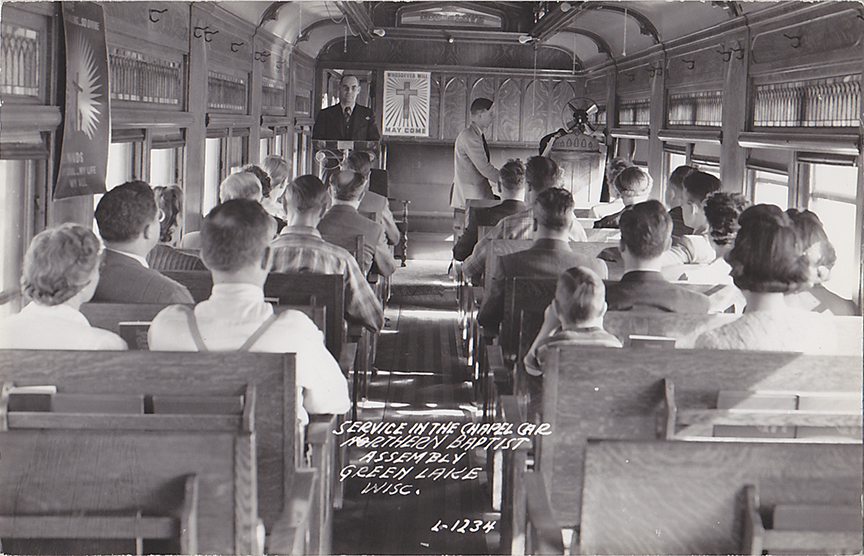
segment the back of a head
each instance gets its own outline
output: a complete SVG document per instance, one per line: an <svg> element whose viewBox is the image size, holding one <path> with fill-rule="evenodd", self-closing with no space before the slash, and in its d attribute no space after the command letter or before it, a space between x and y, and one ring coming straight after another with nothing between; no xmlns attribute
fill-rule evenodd
<svg viewBox="0 0 864 556"><path fill-rule="evenodd" d="M350 152L346 160L345 169L352 170L361 174L366 179L368 179L371 173L372 165L372 158L370 153L362 151L355 151Z"/></svg>
<svg viewBox="0 0 864 556"><path fill-rule="evenodd" d="M534 200L534 216L539 225L550 230L554 230L559 231L568 229L573 220L574 201L570 192L561 188L550 188L541 192Z"/></svg>
<svg viewBox="0 0 864 556"><path fill-rule="evenodd" d="M477 114L481 112L490 110L493 104L492 100L485 98L476 98L472 103L470 107L470 112L472 116Z"/></svg>
<svg viewBox="0 0 864 556"><path fill-rule="evenodd" d="M629 166L621 171L615 179L614 184L625 203L635 198L647 195L650 193L652 186L652 181L649 175L643 170L636 166Z"/></svg>
<svg viewBox="0 0 864 556"><path fill-rule="evenodd" d="M268 155L262 162L262 166L269 176L271 184L271 190L286 181L290 176L290 164L284 158L274 155ZM270 193L264 193L265 197Z"/></svg>
<svg viewBox="0 0 864 556"><path fill-rule="evenodd" d="M695 167L687 165L682 165L675 168L670 174L667 181L667 187L674 187L680 190L683 189L684 180L691 174L698 171Z"/></svg>
<svg viewBox="0 0 864 556"><path fill-rule="evenodd" d="M520 159L510 159L504 164L500 170L500 184L503 189L514 192L518 191L524 187L525 183L525 167Z"/></svg>
<svg viewBox="0 0 864 556"><path fill-rule="evenodd" d="M825 231L822 223L818 216L812 211L792 208L785 211L792 221L801 239L804 250L813 254L812 261L815 266L823 266L830 270L836 262L836 252ZM819 249L810 249L817 244Z"/></svg>
<svg viewBox="0 0 864 556"><path fill-rule="evenodd" d="M688 198L695 203L701 203L708 195L721 190L722 186L720 179L713 175L698 170L687 175L683 182L683 188Z"/></svg>
<svg viewBox="0 0 864 556"><path fill-rule="evenodd" d="M333 174L330 181L335 191L336 198L341 201L355 201L360 199L365 189L366 182L363 176L359 173L352 170L343 170Z"/></svg>
<svg viewBox="0 0 864 556"><path fill-rule="evenodd" d="M558 185L559 177L559 169L557 163L550 158L541 156L533 156L528 159L525 168L525 179L531 191L537 193Z"/></svg>
<svg viewBox="0 0 864 556"><path fill-rule="evenodd" d="M272 189L274 184L270 177L269 173L257 165L251 164L247 164L241 168L241 172L247 172L253 174L258 180L260 184L262 196L267 197Z"/></svg>
<svg viewBox="0 0 864 556"><path fill-rule="evenodd" d="M181 189L175 185L169 186L157 186L153 187L158 209L162 211L162 217L160 221L160 242L165 243L171 241L174 227L177 226L183 207L183 193Z"/></svg>
<svg viewBox="0 0 864 556"><path fill-rule="evenodd" d="M806 286L810 277L809 272L809 264L803 252L802 243L791 219L778 206L761 204L748 208L739 217L740 228L737 234L734 247L725 257L732 268L731 275L736 286L743 290L766 293L773 292L787 293L797 291Z"/></svg>
<svg viewBox="0 0 864 556"><path fill-rule="evenodd" d="M703 210L709 225L711 239L719 246L733 245L735 237L740 226L738 222L739 215L750 205L747 200L742 194L721 191L708 195L703 204Z"/></svg>
<svg viewBox="0 0 864 556"><path fill-rule="evenodd" d="M619 227L621 231L621 241L626 247L627 251L639 259L648 260L658 257L669 247L671 240L672 223L669 215L662 203L656 200L650 200L627 207L622 211L619 221Z"/></svg>
<svg viewBox="0 0 864 556"><path fill-rule="evenodd" d="M608 162L606 174L609 184L614 184L616 178L622 171L632 166L632 164L628 159L621 157L616 157Z"/></svg>
<svg viewBox="0 0 864 556"><path fill-rule="evenodd" d="M297 212L302 213L307 213L311 211L319 211L327 206L329 199L329 192L326 186L315 176L310 174L299 176L290 182L285 192L284 196L285 210L292 209Z"/></svg>
<svg viewBox="0 0 864 556"><path fill-rule="evenodd" d="M209 269L227 272L233 272L262 262L266 249L276 233L276 222L258 202L242 199L236 199L227 201L215 207L204 219L201 232L201 258Z"/></svg>
<svg viewBox="0 0 864 556"><path fill-rule="evenodd" d="M112 189L105 194L100 201L95 211L95 215L100 235L104 241L122 243L128 242L137 238L142 232L156 218L157 206L153 191L146 182L138 180L127 182Z"/></svg>
<svg viewBox="0 0 864 556"><path fill-rule="evenodd" d="M219 192L220 202L225 202L230 200L241 199L256 201L260 201L262 194L262 188L259 180L253 172L242 171L228 176L221 182Z"/></svg>
<svg viewBox="0 0 864 556"><path fill-rule="evenodd" d="M557 285L556 298L560 318L570 324L579 324L602 316L605 310L605 287L602 278L589 268L580 266L566 270L559 278Z"/></svg>
<svg viewBox="0 0 864 556"><path fill-rule="evenodd" d="M88 284L93 273L100 261L100 244L98 238L88 229L76 224L67 223L55 228L45 230L34 237L24 257L21 284L23 294L38 304L50 306L58 305L70 299Z"/></svg>

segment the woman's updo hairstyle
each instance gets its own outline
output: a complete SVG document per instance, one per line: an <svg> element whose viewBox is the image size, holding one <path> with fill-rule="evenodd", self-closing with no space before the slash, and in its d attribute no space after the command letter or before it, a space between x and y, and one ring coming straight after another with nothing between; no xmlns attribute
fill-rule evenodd
<svg viewBox="0 0 864 556"><path fill-rule="evenodd" d="M709 195L703 203L703 210L709 225L711 239L718 245L724 246L733 244L740 225L738 221L739 217L749 204L743 194L719 191Z"/></svg>
<svg viewBox="0 0 864 556"><path fill-rule="evenodd" d="M94 270L100 262L100 242L91 230L76 224L68 223L56 228L46 230L34 237L24 257L21 285L23 294L38 304L50 306L59 305L70 299L87 285Z"/></svg>
<svg viewBox="0 0 864 556"><path fill-rule="evenodd" d="M740 228L737 233L734 246L725 258L732 268L731 275L736 286L743 290L764 293L790 293L806 288L809 282L809 264L804 252L800 238L791 219L778 207L774 205L759 204L746 209L739 217Z"/></svg>
<svg viewBox="0 0 864 556"><path fill-rule="evenodd" d="M169 186L155 186L153 189L158 208L162 211L163 217L160 222L160 242L167 243L171 241L174 229L178 224L179 217L182 212L183 202L183 193L181 189L175 185Z"/></svg>

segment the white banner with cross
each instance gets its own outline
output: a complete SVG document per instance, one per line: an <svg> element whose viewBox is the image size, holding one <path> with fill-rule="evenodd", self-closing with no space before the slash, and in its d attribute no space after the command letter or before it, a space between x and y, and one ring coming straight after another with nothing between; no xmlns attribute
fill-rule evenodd
<svg viewBox="0 0 864 556"><path fill-rule="evenodd" d="M430 72L385 71L384 78L383 104L384 108L384 135L406 136L429 137L430 78Z"/></svg>

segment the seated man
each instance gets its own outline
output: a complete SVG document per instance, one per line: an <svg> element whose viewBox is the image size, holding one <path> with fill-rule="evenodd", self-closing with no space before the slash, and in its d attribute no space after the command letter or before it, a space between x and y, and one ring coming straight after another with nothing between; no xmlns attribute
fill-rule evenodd
<svg viewBox="0 0 864 556"><path fill-rule="evenodd" d="M304 175L293 180L286 189L283 198L288 224L271 245L274 252L272 272L303 272L329 274L342 274L345 279L345 316L347 320L361 324L374 332L379 331L384 323L383 309L355 259L347 250L324 241L317 227L329 204L329 191L318 178L312 175Z"/></svg>
<svg viewBox="0 0 864 556"><path fill-rule="evenodd" d="M707 313L709 309L709 298L703 294L667 282L661 273L661 258L671 243L671 219L660 201L650 200L629 207L623 211L619 224L621 231L620 249L625 271L620 281L606 283L606 300L610 311L642 310L687 313Z"/></svg>
<svg viewBox="0 0 864 556"><path fill-rule="evenodd" d="M649 175L645 171L638 167L634 166L630 166L621 171L616 177L613 184L623 202L625 207L646 201L650 198L650 194L652 189L652 181ZM594 223L594 228L619 228L618 224L621 212L619 212L607 215Z"/></svg>
<svg viewBox="0 0 864 556"><path fill-rule="evenodd" d="M557 283L555 297L545 312L543 325L524 360L526 372L534 376L542 375L541 367L544 356L549 348L578 345L587 346L622 347L621 341L603 328L603 317L606 313L605 288L603 281L596 273L586 267L577 267L566 270L560 277Z"/></svg>
<svg viewBox="0 0 864 556"><path fill-rule="evenodd" d="M518 277L543 278L558 278L564 270L578 266L584 266L593 270L604 278L608 275L605 263L598 259L575 253L571 249L568 242L568 232L575 220L572 195L568 191L558 188L550 188L539 194L534 202L533 209L535 240L532 248L500 257L491 283L490 290L484 299L477 317L479 324L489 331L496 331L503 318L504 296L505 285L509 278Z"/></svg>
<svg viewBox="0 0 864 556"><path fill-rule="evenodd" d="M663 255L662 267L685 264L704 264L712 262L716 257L716 253L708 240L709 227L702 205L706 198L711 194L721 190L721 183L719 179L711 174L695 170L684 179L684 202L681 206L684 224L693 229L692 233L673 240L673 246Z"/></svg>
<svg viewBox="0 0 864 556"><path fill-rule="evenodd" d="M389 201L386 197L370 190L371 162L371 154L363 151L352 151L346 159L343 169L352 170L361 174L364 178L366 191L357 210L361 213L371 213L375 215L375 222L383 225L388 244L395 245L399 242L401 234L394 217L389 207Z"/></svg>
<svg viewBox="0 0 864 556"><path fill-rule="evenodd" d="M472 253L464 262L462 269L463 274L476 282L482 277L486 263L486 251L491 240L496 239L524 239L532 237L534 222L531 208L514 214L501 219L492 230L487 233L485 237L479 239ZM542 192L548 188L557 187L560 176L558 165L550 158L535 156L528 159L525 172L525 177L529 191L529 204L533 206L534 199ZM583 228L574 217L572 226L568 232L569 241L587 241L587 236Z"/></svg>
<svg viewBox="0 0 864 556"><path fill-rule="evenodd" d="M358 255L362 270L367 274L371 271L384 276L390 276L396 270L396 263L391 254L384 233L383 226L359 214L357 210L368 184L361 174L350 170L335 172L330 180L334 191L333 204L321 219L317 227L323 236L337 245L345 246L355 244L357 236L364 236L364 252Z"/></svg>
<svg viewBox="0 0 864 556"><path fill-rule="evenodd" d="M527 207L524 202L525 190L525 168L520 159L513 160L511 159L501 167L498 185L499 196L502 202L490 207L470 210L468 214L468 222L465 230L453 248L454 258L458 261L464 261L471 253L478 240L478 230L480 226L495 226L502 218L516 213L525 211Z"/></svg>
<svg viewBox="0 0 864 556"><path fill-rule="evenodd" d="M687 176L697 170L695 167L686 165L676 167L669 176L667 182L665 196L666 204L669 209L669 213L673 223L672 238L679 238L685 235L689 235L693 233L693 229L685 224L683 218L682 205L684 202L684 181Z"/></svg>
<svg viewBox="0 0 864 556"><path fill-rule="evenodd" d="M307 413L328 414L343 414L351 407L347 383L337 363L325 347L323 334L304 313L292 309L274 315L273 306L265 301L263 288L269 271L272 253L269 246L277 224L259 203L247 200L231 200L215 207L204 219L202 230L202 258L212 274L213 286L210 298L196 305L193 310L183 306L169 306L154 318L148 333L149 348L154 351L244 351L296 354L296 381L298 388L298 418L304 423L308 422Z"/></svg>
<svg viewBox="0 0 864 556"><path fill-rule="evenodd" d="M161 230L156 202L153 191L147 183L140 181L131 181L116 187L106 193L100 201L95 211L95 217L105 248L105 252L100 271L100 280L92 299L93 303L118 303L146 304L193 303L193 299L189 291L182 285L149 268L146 257L159 241Z"/></svg>

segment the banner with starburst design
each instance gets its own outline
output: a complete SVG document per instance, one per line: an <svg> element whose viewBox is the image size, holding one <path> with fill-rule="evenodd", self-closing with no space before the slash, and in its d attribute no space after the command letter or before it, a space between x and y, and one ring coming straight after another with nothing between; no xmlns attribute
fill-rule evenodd
<svg viewBox="0 0 864 556"><path fill-rule="evenodd" d="M429 132L430 80L430 72L385 71L383 96L384 102L384 135L428 137Z"/></svg>
<svg viewBox="0 0 864 556"><path fill-rule="evenodd" d="M62 2L66 51L66 95L62 144L56 185L54 189L54 198L58 199L105 192L109 140L110 134L109 86L108 79L109 72L103 10L101 5L87 2Z"/></svg>

